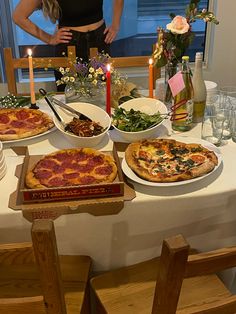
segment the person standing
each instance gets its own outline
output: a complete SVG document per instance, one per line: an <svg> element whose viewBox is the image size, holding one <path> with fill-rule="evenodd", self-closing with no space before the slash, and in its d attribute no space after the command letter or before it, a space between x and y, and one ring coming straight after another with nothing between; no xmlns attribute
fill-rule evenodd
<svg viewBox="0 0 236 314"><path fill-rule="evenodd" d="M124 0L113 0L113 15L111 25L106 26L103 16L103 0L20 0L13 13L13 21L21 28L28 33L48 44L55 46L55 56L60 56L67 51L67 45L74 45L76 48L76 56L86 62L89 58L89 49L92 47L97 47L99 52L102 52L110 54L110 45L114 40L119 30L121 17L123 9ZM29 18L34 11L39 9L42 10L45 17L50 19L54 23L58 23L54 33L50 34L44 31L31 21ZM60 78L60 73L55 74L57 80Z"/></svg>

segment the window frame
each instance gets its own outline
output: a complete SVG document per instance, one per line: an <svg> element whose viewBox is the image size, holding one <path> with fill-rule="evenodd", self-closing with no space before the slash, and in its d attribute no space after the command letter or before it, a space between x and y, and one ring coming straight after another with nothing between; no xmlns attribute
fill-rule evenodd
<svg viewBox="0 0 236 314"><path fill-rule="evenodd" d="M6 13L1 20L0 25L0 29L1 35L0 39L1 43L0 48L1 57L2 69L0 69L2 73L3 82L5 81L3 55L3 47L9 46L13 48L13 52L16 57L19 57L19 47L16 43L16 32L15 27L13 27L11 15L13 5L11 0L0 0L0 11L4 12L4 9ZM204 59L204 68L208 68L210 58L212 54L214 36L213 35L213 28L210 22L207 25L205 36ZM129 74L132 76L136 76L138 72L140 76L144 76L143 74L146 69L140 70L142 69L136 69L130 70L129 68ZM209 0L208 5L208 9L214 12L216 7L216 0ZM21 82L26 81L22 74L20 70L18 72L18 81ZM40 79L40 72L38 76ZM145 59L148 56L144 56ZM7 28L7 33L6 31ZM37 79L37 74L36 77Z"/></svg>

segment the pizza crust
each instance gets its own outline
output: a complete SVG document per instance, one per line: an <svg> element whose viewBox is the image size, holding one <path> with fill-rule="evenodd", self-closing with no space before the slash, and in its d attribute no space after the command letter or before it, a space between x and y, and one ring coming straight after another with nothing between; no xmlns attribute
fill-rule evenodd
<svg viewBox="0 0 236 314"><path fill-rule="evenodd" d="M218 159L214 152L210 151L206 148L199 144L191 143L192 144L187 144L171 139L151 139L129 144L125 152L125 158L128 165L137 175L147 181L164 183L188 180L205 175L213 170L218 163Z"/></svg>

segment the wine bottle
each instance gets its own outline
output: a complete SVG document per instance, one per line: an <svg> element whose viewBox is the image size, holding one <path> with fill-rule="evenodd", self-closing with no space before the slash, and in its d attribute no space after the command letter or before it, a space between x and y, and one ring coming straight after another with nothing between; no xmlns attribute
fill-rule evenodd
<svg viewBox="0 0 236 314"><path fill-rule="evenodd" d="M183 56L182 59L182 67L181 71L183 78L185 87L174 97L174 103L172 107L172 126L173 130L182 131L186 131L190 130L192 126L193 104L193 89L191 77L191 71L189 65L189 56Z"/></svg>
<svg viewBox="0 0 236 314"><path fill-rule="evenodd" d="M206 103L207 92L206 91L206 86L203 78L203 74L202 65L203 55L201 52L197 52L195 58L195 65L193 77L192 83L193 82L194 95L193 116L193 122L202 122L203 117Z"/></svg>

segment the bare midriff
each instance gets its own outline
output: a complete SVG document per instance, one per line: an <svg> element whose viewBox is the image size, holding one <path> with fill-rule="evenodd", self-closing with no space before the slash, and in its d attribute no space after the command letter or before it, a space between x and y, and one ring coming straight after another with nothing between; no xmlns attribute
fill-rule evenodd
<svg viewBox="0 0 236 314"><path fill-rule="evenodd" d="M87 32L95 30L101 26L104 22L103 18L102 20L98 21L98 22L87 25L82 26L78 26L74 27L76 26L70 27L72 26L67 26L67 28L68 28L75 31L82 32Z"/></svg>

